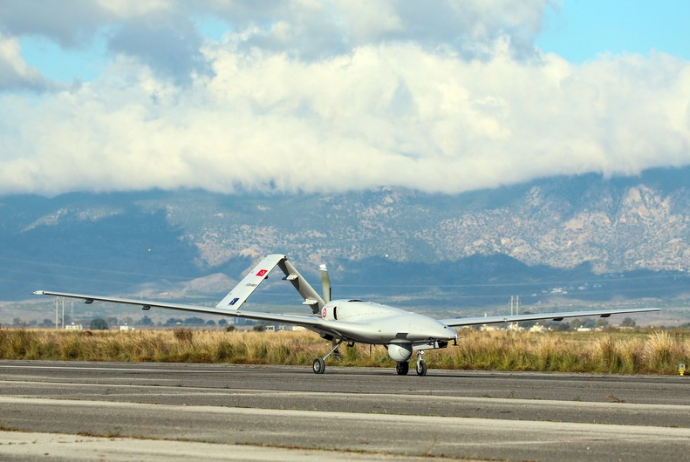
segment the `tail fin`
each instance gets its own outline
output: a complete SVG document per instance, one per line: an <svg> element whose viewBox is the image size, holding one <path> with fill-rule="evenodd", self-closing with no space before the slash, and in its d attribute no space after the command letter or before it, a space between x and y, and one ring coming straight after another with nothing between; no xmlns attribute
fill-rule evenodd
<svg viewBox="0 0 690 462"><path fill-rule="evenodd" d="M310 306L314 314L318 314L325 304L324 300L318 294L300 274L290 262L285 258L278 263L278 265L286 275L284 279L290 281L297 291L301 294L304 299L303 304Z"/></svg>
<svg viewBox="0 0 690 462"><path fill-rule="evenodd" d="M303 304L310 306L313 313L319 313L325 304L324 300L317 293L287 259L285 255L277 254L273 254L266 257L234 288L215 306L218 308L224 308L238 311L248 298L268 276L269 273L278 265L285 274L284 280L290 281L304 299Z"/></svg>
<svg viewBox="0 0 690 462"><path fill-rule="evenodd" d="M279 263L287 258L285 255L273 254L266 257L234 288L215 306L218 308L226 308L234 310L239 310L242 305L247 299L268 276L268 275Z"/></svg>

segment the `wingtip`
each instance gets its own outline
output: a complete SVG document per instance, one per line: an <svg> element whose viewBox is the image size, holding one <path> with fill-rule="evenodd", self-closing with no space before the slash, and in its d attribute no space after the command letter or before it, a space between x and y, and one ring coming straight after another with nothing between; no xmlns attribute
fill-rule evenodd
<svg viewBox="0 0 690 462"><path fill-rule="evenodd" d="M37 290L32 293L35 295L44 295L45 293L45 291L43 290Z"/></svg>

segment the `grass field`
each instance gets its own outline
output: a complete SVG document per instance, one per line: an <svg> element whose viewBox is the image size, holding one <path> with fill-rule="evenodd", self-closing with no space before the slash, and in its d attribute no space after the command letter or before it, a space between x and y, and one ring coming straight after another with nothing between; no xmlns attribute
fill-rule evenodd
<svg viewBox="0 0 690 462"><path fill-rule="evenodd" d="M323 356L330 348L330 343L309 332L235 332L178 330L98 331L68 331L17 329L0 329L0 359L11 359L158 362L180 362L309 365L317 356ZM676 374L679 362L690 363L690 331L666 330L625 332L535 333L484 332L469 330L460 332L459 346L425 353L425 358L431 368L515 371L546 371L633 374ZM395 363L389 359L384 347L363 345L348 348L343 345L341 349L343 359L338 361L329 357L329 363L349 366L393 367Z"/></svg>

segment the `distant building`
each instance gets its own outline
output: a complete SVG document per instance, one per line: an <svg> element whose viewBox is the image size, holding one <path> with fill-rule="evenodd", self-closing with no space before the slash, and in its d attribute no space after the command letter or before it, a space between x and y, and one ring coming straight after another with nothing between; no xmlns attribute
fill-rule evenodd
<svg viewBox="0 0 690 462"><path fill-rule="evenodd" d="M65 326L65 330L83 330L83 325L81 324L77 324L73 323L69 325L67 325Z"/></svg>
<svg viewBox="0 0 690 462"><path fill-rule="evenodd" d="M481 331L485 331L490 332L501 330L500 329L496 327L491 325L483 324L480 329Z"/></svg>

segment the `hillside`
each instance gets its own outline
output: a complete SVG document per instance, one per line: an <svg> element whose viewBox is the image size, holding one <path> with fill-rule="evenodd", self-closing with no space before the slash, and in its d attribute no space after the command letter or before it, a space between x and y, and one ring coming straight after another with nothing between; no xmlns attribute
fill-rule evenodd
<svg viewBox="0 0 690 462"><path fill-rule="evenodd" d="M511 187L449 196L389 188L332 195L247 195L226 196L200 191L156 191L100 194L78 193L55 197L15 196L0 198L0 300L24 299L34 288L46 287L77 291L104 291L112 293L169 293L179 298L194 293L222 293L257 257L272 252L287 253L306 275L314 275L318 263L327 262L343 290L393 296L398 291L416 292L415 299L441 300L458 297L458 289L475 302L514 293L552 293L596 298L676 296L685 293L685 270L690 267L690 169L651 170L638 177L606 179L596 175L545 179Z"/></svg>

